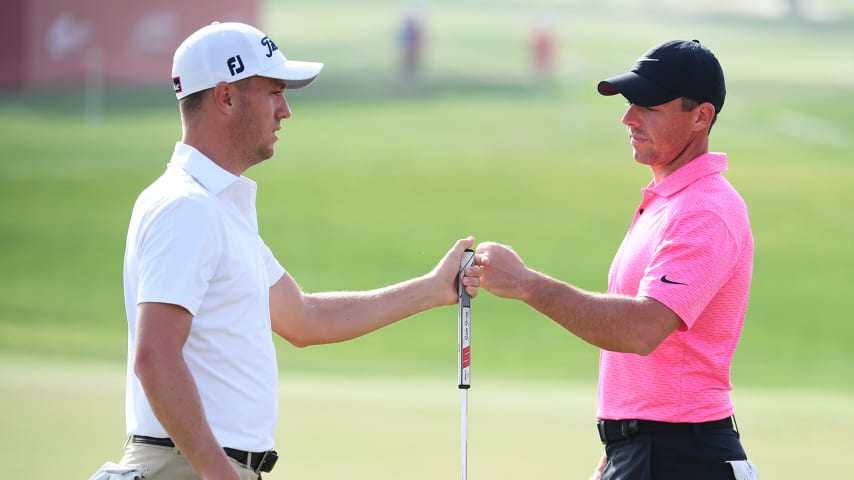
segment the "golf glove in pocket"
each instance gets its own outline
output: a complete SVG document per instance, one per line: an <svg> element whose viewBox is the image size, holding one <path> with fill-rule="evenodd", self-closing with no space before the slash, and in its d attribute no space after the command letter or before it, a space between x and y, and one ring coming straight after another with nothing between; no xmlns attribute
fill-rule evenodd
<svg viewBox="0 0 854 480"><path fill-rule="evenodd" d="M733 471L734 477L737 480L759 480L758 472L755 466L750 462L746 460L740 460L736 461L728 461Z"/></svg>
<svg viewBox="0 0 854 480"><path fill-rule="evenodd" d="M139 470L131 466L123 466L111 462L107 462L102 465L100 469L91 476L88 480L132 480L143 479L144 477Z"/></svg>

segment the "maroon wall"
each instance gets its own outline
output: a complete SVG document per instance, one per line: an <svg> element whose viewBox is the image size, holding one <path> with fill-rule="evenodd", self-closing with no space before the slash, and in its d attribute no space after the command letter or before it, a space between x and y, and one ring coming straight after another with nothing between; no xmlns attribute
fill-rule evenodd
<svg viewBox="0 0 854 480"><path fill-rule="evenodd" d="M55 84L79 84L95 78L108 84L171 84L171 63L174 50L187 35L213 21L240 21L254 24L258 16L258 0L152 0L138 1L98 0L4 0L0 17L0 86L39 86Z"/></svg>

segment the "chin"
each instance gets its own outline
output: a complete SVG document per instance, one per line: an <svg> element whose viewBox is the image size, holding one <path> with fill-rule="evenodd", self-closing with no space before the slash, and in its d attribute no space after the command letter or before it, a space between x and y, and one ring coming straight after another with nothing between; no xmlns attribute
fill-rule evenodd
<svg viewBox="0 0 854 480"><path fill-rule="evenodd" d="M654 156L647 153L639 152L636 149L633 153L633 157L637 163L645 165L651 165L654 161Z"/></svg>

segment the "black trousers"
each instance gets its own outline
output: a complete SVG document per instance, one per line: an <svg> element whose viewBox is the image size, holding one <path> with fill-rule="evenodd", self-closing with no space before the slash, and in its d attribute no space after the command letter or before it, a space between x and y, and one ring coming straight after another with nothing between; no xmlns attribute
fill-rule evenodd
<svg viewBox="0 0 854 480"><path fill-rule="evenodd" d="M735 478L731 468L727 461L738 460L746 460L746 455L740 441L738 432L732 429L721 429L678 432L660 432L640 433L627 439L606 444L607 464L601 479L608 480L731 480Z"/></svg>

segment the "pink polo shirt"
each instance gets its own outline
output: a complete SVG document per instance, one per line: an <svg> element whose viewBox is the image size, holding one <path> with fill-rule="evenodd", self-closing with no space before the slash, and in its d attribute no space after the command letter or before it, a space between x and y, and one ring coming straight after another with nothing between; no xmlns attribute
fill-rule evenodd
<svg viewBox="0 0 854 480"><path fill-rule="evenodd" d="M730 394L730 366L742 329L747 307L752 271L754 246L745 202L721 173L727 169L727 156L721 153L707 153L678 169L657 186L644 188L642 200L626 236L613 261L609 274L608 293L655 298L680 316L683 324L648 356L601 351L597 416L603 419L640 419L670 422L701 422L721 419L734 414Z"/></svg>

